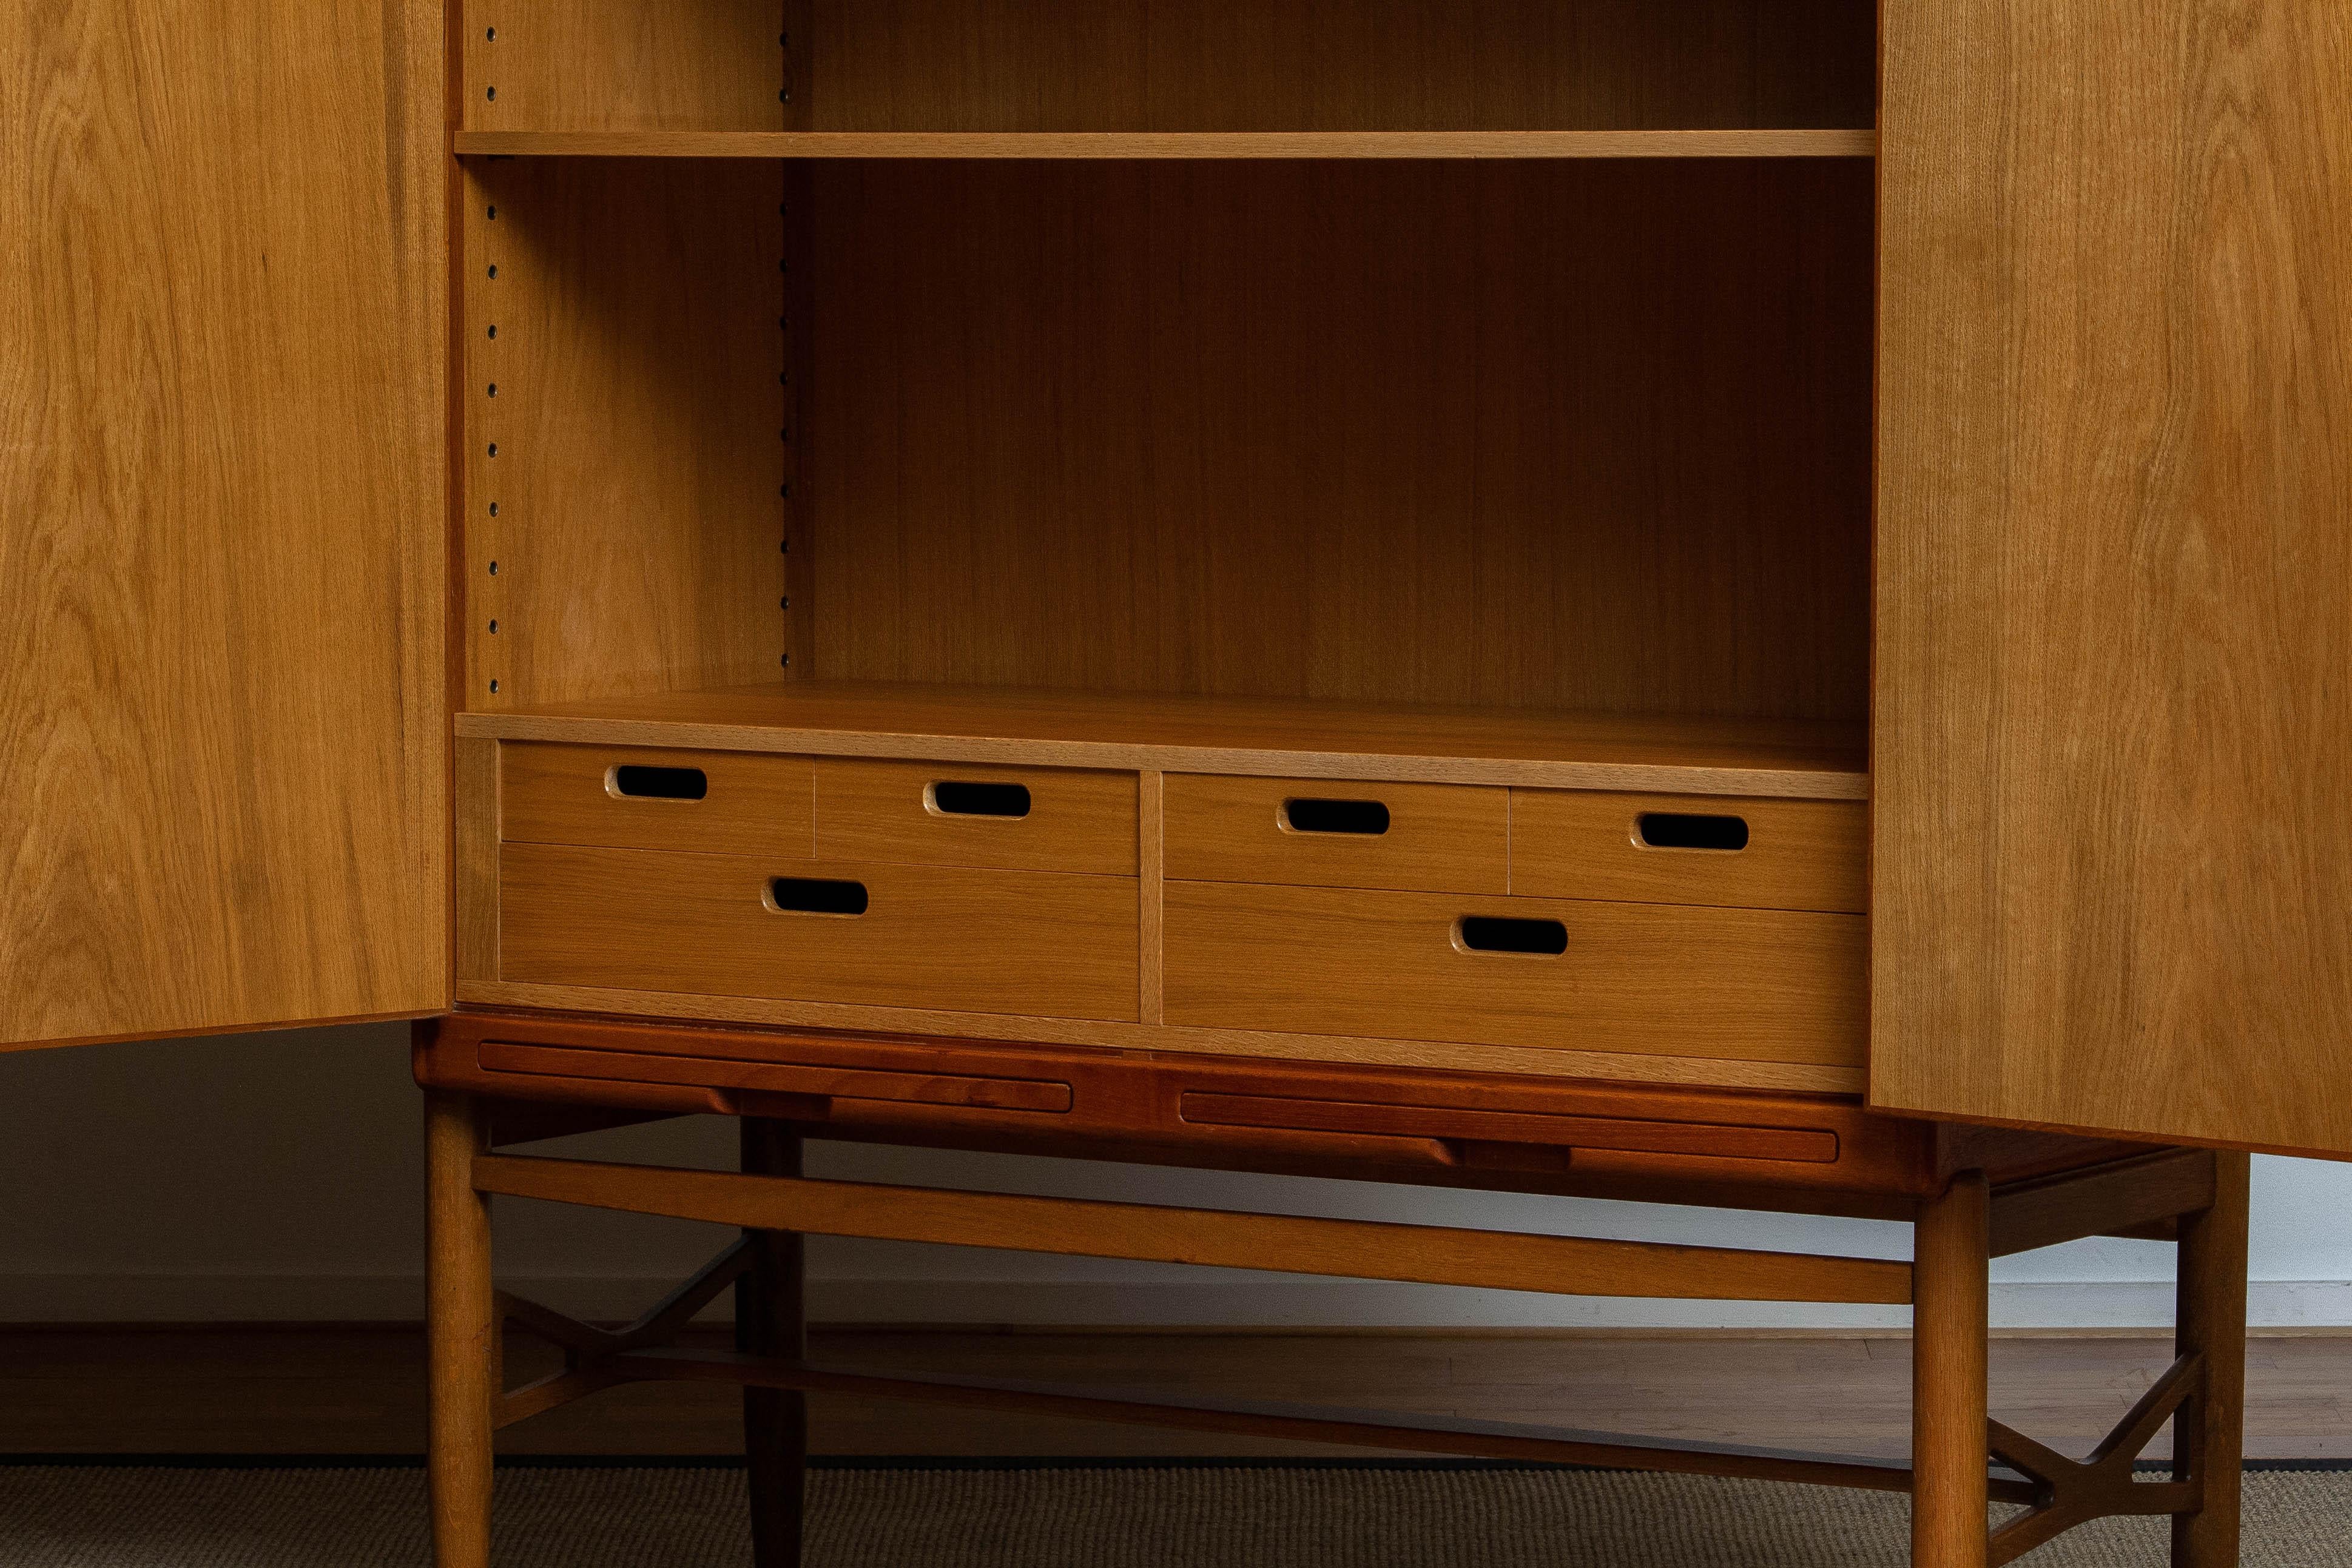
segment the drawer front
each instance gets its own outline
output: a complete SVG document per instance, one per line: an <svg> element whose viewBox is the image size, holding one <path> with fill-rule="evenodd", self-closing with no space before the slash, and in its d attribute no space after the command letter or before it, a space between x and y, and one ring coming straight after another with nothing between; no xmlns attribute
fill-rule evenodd
<svg viewBox="0 0 2352 1568"><path fill-rule="evenodd" d="M500 836L503 841L809 858L812 848L812 763L804 757L509 742L500 744Z"/></svg>
<svg viewBox="0 0 2352 1568"><path fill-rule="evenodd" d="M1139 1016L1139 890L1135 879L854 862L799 861L509 843L500 852L500 978L510 982L1018 1015L1133 1020Z"/></svg>
<svg viewBox="0 0 2352 1568"><path fill-rule="evenodd" d="M1168 877L1199 881L1501 894L1508 887L1509 792L1503 788L1171 774L1165 779L1165 854Z"/></svg>
<svg viewBox="0 0 2352 1568"><path fill-rule="evenodd" d="M1863 1061L1865 1022L1865 918L1821 913L1172 883L1165 890L1164 1016L1172 1025L1839 1065Z"/></svg>
<svg viewBox="0 0 2352 1568"><path fill-rule="evenodd" d="M1138 872L1138 783L1134 773L938 763L824 758L816 762L816 842L824 858L935 865L1132 876Z"/></svg>
<svg viewBox="0 0 2352 1568"><path fill-rule="evenodd" d="M1867 815L1864 802L1686 797L1605 792L1516 789L1512 794L1512 893L1535 896L1858 913L1867 906Z"/></svg>

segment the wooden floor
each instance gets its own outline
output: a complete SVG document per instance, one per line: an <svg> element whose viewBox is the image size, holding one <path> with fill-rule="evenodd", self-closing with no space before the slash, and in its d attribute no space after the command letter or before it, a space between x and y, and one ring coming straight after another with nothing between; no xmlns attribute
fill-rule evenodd
<svg viewBox="0 0 2352 1568"><path fill-rule="evenodd" d="M1630 1336L1509 1333L822 1332L813 1349L825 1362L992 1374L1141 1388L1214 1390L1286 1400L1529 1421L1656 1435L1897 1455L1908 1436L1908 1341L1892 1337ZM0 1453L415 1454L423 1446L423 1358L419 1334L396 1328L0 1331ZM1001 1456L1265 1455L1361 1452L955 1410L820 1400L814 1413L814 1444L832 1454ZM2170 1359L2164 1342L2136 1337L2000 1338L1992 1352L1995 1415L2063 1451L2085 1451ZM735 1404L728 1389L667 1385L617 1389L508 1432L501 1447L518 1454L711 1455L740 1451ZM2352 1336L2262 1337L2250 1349L2248 1452L2258 1458L2352 1458ZM517 1341L509 1371L517 1381L547 1364L537 1345Z"/></svg>

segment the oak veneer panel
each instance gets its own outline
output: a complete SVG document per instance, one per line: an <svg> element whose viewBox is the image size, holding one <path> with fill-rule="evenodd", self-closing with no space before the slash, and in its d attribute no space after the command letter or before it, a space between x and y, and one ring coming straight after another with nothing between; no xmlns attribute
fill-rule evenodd
<svg viewBox="0 0 2352 1568"><path fill-rule="evenodd" d="M828 859L892 861L922 864L1134 876L1139 871L1138 783L1135 773L848 758L822 758L815 763L816 852ZM1018 788L1027 792L1028 811L1018 817L961 814L940 809L936 789L959 784Z"/></svg>
<svg viewBox="0 0 2352 1568"><path fill-rule="evenodd" d="M2315 1151L2352 1152L2352 950L2345 914L2352 869L2352 180L2343 84L2352 78L2352 12L2283 0L2115 0L2049 7L1990 0L1888 0L1874 791L1874 1100L1890 1108Z"/></svg>
<svg viewBox="0 0 2352 1568"><path fill-rule="evenodd" d="M1872 177L1864 163L1690 161L1635 163L815 163L813 367L801 394L803 476L816 545L807 669L817 677L1370 702L1859 720L1866 690Z"/></svg>
<svg viewBox="0 0 2352 1568"><path fill-rule="evenodd" d="M509 743L500 745L499 836L502 841L804 858L814 855L814 766L807 758L637 748L584 747ZM684 769L700 773L705 792L698 800L624 795L618 770L629 768Z"/></svg>
<svg viewBox="0 0 2352 1568"><path fill-rule="evenodd" d="M457 717L458 733L472 737L849 756L1322 778L1668 789L1689 794L1776 795L1860 799L1867 793L1859 729L1839 724L1700 716L1621 715L1126 695L1097 692L803 680L715 690L661 693Z"/></svg>
<svg viewBox="0 0 2352 1568"><path fill-rule="evenodd" d="M823 131L1204 131L1525 130L1613 127L1870 126L1874 14L1867 0L1364 0L1339 6L1302 0L1207 0L1174 5L1140 0L1035 0L1014 5L974 5L967 0L817 0L812 6L812 125Z"/></svg>
<svg viewBox="0 0 2352 1568"><path fill-rule="evenodd" d="M1176 879L1487 894L1509 891L1510 791L1489 788L1356 780L1282 779L1171 774L1165 779L1166 875ZM1328 800L1379 805L1387 811L1387 828L1379 834L1297 831L1286 811L1292 800Z"/></svg>
<svg viewBox="0 0 2352 1568"><path fill-rule="evenodd" d="M501 977L504 981L675 993L667 1002L704 995L1057 1017L1132 1019L1138 1015L1137 884L1133 878L727 856L509 843L501 851ZM869 907L860 915L781 913L767 901L770 880L778 877L855 881L867 888Z"/></svg>
<svg viewBox="0 0 2352 1568"><path fill-rule="evenodd" d="M450 880L446 657L444 60L439 6L406 0L257 0L245 5L47 0L0 13L0 1042L26 1044L435 1011L449 1000Z"/></svg>
<svg viewBox="0 0 2352 1568"><path fill-rule="evenodd" d="M1868 908L1868 819L1863 802L1748 799L1714 799L1599 791L1521 790L1511 792L1511 892L1528 895L1855 913ZM1747 826L1747 847L1732 851L1650 846L1638 824L1651 813L1737 817Z"/></svg>
<svg viewBox="0 0 2352 1568"><path fill-rule="evenodd" d="M1165 1018L1174 1024L1596 1051L1851 1065L1863 1060L1866 927L1861 917L1823 914L1171 882L1165 891ZM1470 952L1461 946L1456 924L1466 916L1557 922L1565 928L1566 952L1554 956Z"/></svg>
<svg viewBox="0 0 2352 1568"><path fill-rule="evenodd" d="M790 72L789 52L780 43L784 8L775 0L700 0L660 5L613 5L604 0L465 0L463 123L469 130L646 131L651 130L767 131L784 129L792 108L780 95Z"/></svg>
<svg viewBox="0 0 2352 1568"><path fill-rule="evenodd" d="M466 171L464 587L467 708L785 676L793 641L784 496L795 459L787 409L782 175L760 166L593 162L499 162Z"/></svg>

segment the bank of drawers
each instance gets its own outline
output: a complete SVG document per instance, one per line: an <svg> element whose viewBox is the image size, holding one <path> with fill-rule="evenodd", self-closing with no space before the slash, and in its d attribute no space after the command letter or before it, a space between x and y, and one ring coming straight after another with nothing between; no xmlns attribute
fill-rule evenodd
<svg viewBox="0 0 2352 1568"><path fill-rule="evenodd" d="M1139 1015L1137 787L1133 774L711 753L689 754L509 743L502 747L499 974L506 980L546 985L1130 1021Z"/></svg>
<svg viewBox="0 0 2352 1568"><path fill-rule="evenodd" d="M1341 1036L1841 1064L1862 1061L1865 1027L1865 821L1859 802L1735 800L1407 784L1171 776L1166 781L1164 1014L1169 1024Z"/></svg>
<svg viewBox="0 0 2352 1568"><path fill-rule="evenodd" d="M1860 1062L1864 1031L1864 814L1860 803L1170 774L1163 780L1160 1000L1166 1024L1222 1030L1827 1063ZM509 744L502 747L499 973L505 980L558 986L1120 1021L1142 1017L1138 779L1129 772Z"/></svg>

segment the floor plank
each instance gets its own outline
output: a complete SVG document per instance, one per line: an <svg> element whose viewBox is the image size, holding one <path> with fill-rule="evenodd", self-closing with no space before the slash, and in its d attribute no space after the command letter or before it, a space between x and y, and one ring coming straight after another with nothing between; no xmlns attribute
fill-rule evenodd
<svg viewBox="0 0 2352 1568"><path fill-rule="evenodd" d="M1271 1333L1075 1333L835 1330L815 1335L814 1354L829 1362L1255 1396L1572 1426L1690 1438L1901 1455L1908 1437L1908 1342L1895 1337ZM420 1449L424 1425L422 1336L401 1327L0 1331L0 1453L405 1454ZM1307 1455L1350 1450L881 1403L818 1400L813 1441L829 1454L992 1456ZM2135 1337L2000 1338L1993 1346L1993 1408L1998 1416L2063 1450L2085 1451L2171 1358L2167 1343ZM616 1389L504 1434L506 1452L544 1454L719 1455L740 1451L738 1417L730 1390L665 1384ZM2250 1345L2248 1454L2267 1458L2352 1458L2352 1336L2262 1337ZM542 1347L517 1339L509 1373L517 1381L551 1364Z"/></svg>

